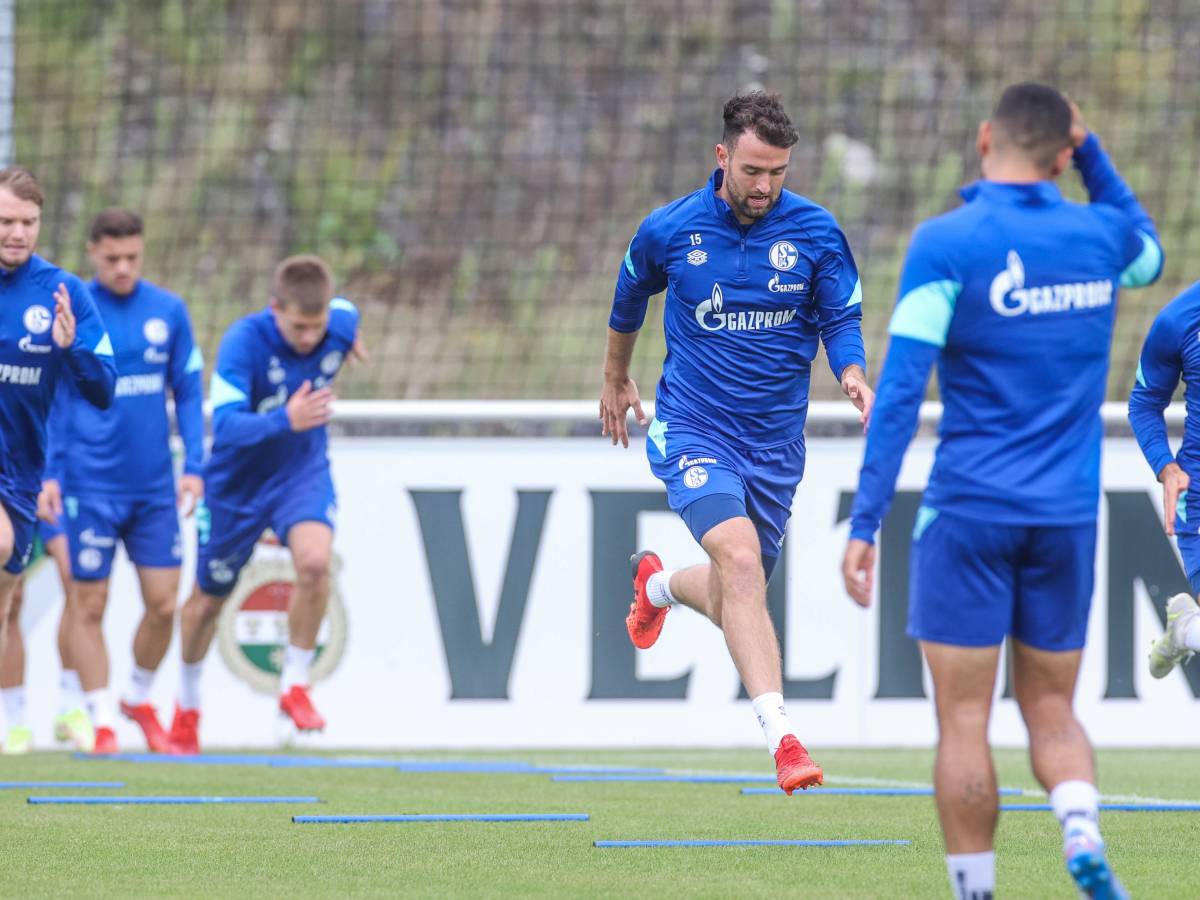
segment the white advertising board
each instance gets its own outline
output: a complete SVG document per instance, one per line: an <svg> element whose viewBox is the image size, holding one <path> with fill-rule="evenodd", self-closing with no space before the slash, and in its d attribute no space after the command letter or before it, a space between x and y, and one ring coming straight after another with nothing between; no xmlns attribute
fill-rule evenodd
<svg viewBox="0 0 1200 900"><path fill-rule="evenodd" d="M624 450L590 439L344 438L333 441L331 456L340 504L338 539L340 612L323 627L315 696L330 725L311 745L334 747L416 747L754 745L762 738L717 628L686 609L673 610L656 647L636 653L625 636L623 620L630 598L628 556L636 548L654 548L672 568L703 560L703 554L666 503L638 445ZM928 745L935 735L928 683L914 645L904 636L908 534L931 458L932 442L920 439L906 457L894 512L881 537L880 596L869 611L859 610L843 593L838 569L861 452L858 440L811 439L805 480L797 493L784 559L771 584L771 605L781 631L789 712L811 745ZM1097 744L1200 745L1200 670L1154 682L1145 670L1145 650L1160 630L1163 601L1187 585L1170 542L1162 533L1157 486L1131 439L1106 441L1095 596L1077 706ZM287 567L269 558L248 569L205 667L202 738L206 746L274 747L279 733L270 673L285 634L285 593L269 587ZM58 660L53 646L61 595L52 568L43 565L30 579L25 610L30 710L39 746L50 746L50 721L57 703ZM106 625L115 691L124 689L131 664L129 646L141 607L132 571L122 555L116 568ZM1000 697L991 732L999 744L1020 744L1026 737L1014 702ZM178 685L177 640L160 671L153 698L168 719ZM122 721L118 736L123 748L142 749L136 729ZM194 537L190 535L183 590L190 590Z"/></svg>

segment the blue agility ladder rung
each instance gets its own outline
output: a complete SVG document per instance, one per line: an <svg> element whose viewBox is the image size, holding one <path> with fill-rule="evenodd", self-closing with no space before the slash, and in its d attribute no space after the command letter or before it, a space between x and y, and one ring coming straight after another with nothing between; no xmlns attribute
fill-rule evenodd
<svg viewBox="0 0 1200 900"><path fill-rule="evenodd" d="M523 814L483 813L481 814L408 814L386 815L305 815L293 816L293 822L299 824L391 823L471 822L533 822L588 821L590 815L579 813L557 814Z"/></svg>

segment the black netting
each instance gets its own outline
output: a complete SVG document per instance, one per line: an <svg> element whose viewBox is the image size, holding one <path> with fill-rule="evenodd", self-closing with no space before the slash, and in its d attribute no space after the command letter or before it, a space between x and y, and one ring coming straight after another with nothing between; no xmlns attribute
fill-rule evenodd
<svg viewBox="0 0 1200 900"><path fill-rule="evenodd" d="M758 86L781 92L801 133L787 185L831 208L848 233L863 275L868 346L876 367L901 257L914 223L956 203L955 188L976 175L973 134L1005 83L1032 78L1055 82L1075 97L1160 226L1169 260L1160 285L1123 296L1110 396L1125 396L1142 336L1154 312L1200 271L1200 205L1193 179L1200 175L1200 3L1195 0L945 0L22 0L16 0L15 158L38 172L48 195L41 251L87 275L82 245L91 214L110 203L138 208L148 220L148 276L185 295L209 359L226 324L264 302L270 269L287 252L313 251L326 255L363 311L374 364L351 374L342 393L364 397L591 397L596 395L613 280L626 243L645 212L700 185L709 173L725 98ZM662 356L657 305L640 340L635 369L648 391ZM817 377L814 396L834 396L832 379Z"/></svg>

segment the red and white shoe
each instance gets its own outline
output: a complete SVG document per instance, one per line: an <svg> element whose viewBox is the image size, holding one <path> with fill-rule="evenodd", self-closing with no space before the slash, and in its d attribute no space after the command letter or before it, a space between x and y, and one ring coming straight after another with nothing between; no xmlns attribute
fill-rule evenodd
<svg viewBox="0 0 1200 900"><path fill-rule="evenodd" d="M155 709L149 702L133 705L121 699L119 706L121 713L140 727L144 735L149 750L154 753L169 753L169 738L159 722Z"/></svg>
<svg viewBox="0 0 1200 900"><path fill-rule="evenodd" d="M109 727L97 727L95 730L95 737L92 754L112 754L118 752L118 748L114 730Z"/></svg>
<svg viewBox="0 0 1200 900"><path fill-rule="evenodd" d="M288 691L280 696L279 707L282 712L289 716L298 731L321 731L325 728L326 722L313 705L309 692L308 686L293 685Z"/></svg>
<svg viewBox="0 0 1200 900"><path fill-rule="evenodd" d="M647 582L652 575L663 570L663 566L659 557L653 551L643 551L631 557L634 598L630 606L630 611L626 618L627 629L632 642L638 649L648 649L656 642L661 632L669 607L655 607L648 599L646 588Z"/></svg>
<svg viewBox="0 0 1200 900"><path fill-rule="evenodd" d="M168 741L168 752L177 755L197 755L200 751L198 740L198 725L200 714L199 709L184 709L176 705Z"/></svg>
<svg viewBox="0 0 1200 900"><path fill-rule="evenodd" d="M777 768L777 778L779 786L789 796L797 789L805 790L809 787L823 784L823 771L819 765L814 762L796 736L788 734L784 737L774 756Z"/></svg>

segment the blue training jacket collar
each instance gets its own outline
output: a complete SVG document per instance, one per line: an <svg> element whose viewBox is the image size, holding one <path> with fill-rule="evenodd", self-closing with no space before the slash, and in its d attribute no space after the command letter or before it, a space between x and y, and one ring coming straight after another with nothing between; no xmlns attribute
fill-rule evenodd
<svg viewBox="0 0 1200 900"><path fill-rule="evenodd" d="M762 218L748 225L743 225L737 218L729 204L717 194L723 184L724 174L721 167L715 168L708 181L708 187L703 193L704 202L711 212L720 219L743 229L749 229L761 223L771 221L781 213L782 208L787 200L788 193L786 189L781 192L779 200Z"/></svg>
<svg viewBox="0 0 1200 900"><path fill-rule="evenodd" d="M991 202L1019 206L1050 206L1063 202L1063 197L1055 182L1047 180L1030 183L1004 183L981 179L965 186L960 191L960 195L968 203L980 198Z"/></svg>

